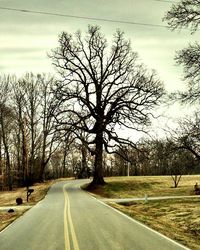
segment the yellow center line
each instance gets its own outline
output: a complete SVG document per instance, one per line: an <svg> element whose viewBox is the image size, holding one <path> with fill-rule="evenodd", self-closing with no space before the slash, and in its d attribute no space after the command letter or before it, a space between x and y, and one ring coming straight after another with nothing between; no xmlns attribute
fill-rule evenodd
<svg viewBox="0 0 200 250"><path fill-rule="evenodd" d="M69 224L69 227L72 239L74 250L79 250L79 247L78 242L74 228L73 221L72 223L72 218L70 208L70 202L68 194L65 188L68 184L65 184L63 188L65 199L65 206L64 210L65 214L64 219L64 224L66 224L66 226L64 226L65 230L65 234L67 235L65 238L65 242L66 250L70 250L69 236L68 227L66 229L67 224L67 220Z"/></svg>
<svg viewBox="0 0 200 250"><path fill-rule="evenodd" d="M79 250L78 242L77 239L76 234L74 229L74 225L73 225L71 213L70 208L70 202L69 197L67 194L68 202L68 218L71 231L72 239L74 247L74 250Z"/></svg>
<svg viewBox="0 0 200 250"><path fill-rule="evenodd" d="M69 235L68 227L67 218L67 207L68 203L67 202L67 198L65 190L65 186L63 186L64 200L64 204L65 202L64 207L64 232L65 248L66 250L70 250L70 246Z"/></svg>

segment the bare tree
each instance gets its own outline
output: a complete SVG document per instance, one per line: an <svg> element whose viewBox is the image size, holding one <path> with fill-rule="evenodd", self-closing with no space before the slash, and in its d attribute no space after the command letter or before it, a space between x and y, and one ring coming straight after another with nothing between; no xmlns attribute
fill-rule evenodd
<svg viewBox="0 0 200 250"><path fill-rule="evenodd" d="M183 78L186 83L187 88L186 91L179 91L171 96L182 103L199 103L200 91L200 47L199 43L195 42L194 44L189 44L188 47L177 52L175 59L178 65L182 65L184 70L184 78ZM181 29L186 27L191 29L192 33L198 30L200 23L200 0L183 0L173 5L171 9L167 13L163 19L168 22L168 23L172 29Z"/></svg>
<svg viewBox="0 0 200 250"><path fill-rule="evenodd" d="M11 191L13 187L12 172L11 166L10 147L10 136L12 128L12 123L14 119L14 116L13 111L8 105L8 99L10 88L9 84L10 80L10 76L5 76L1 78L0 79L0 100L1 98L0 107L0 127L1 131L2 141L4 148L6 163L6 169L7 183L10 191Z"/></svg>
<svg viewBox="0 0 200 250"><path fill-rule="evenodd" d="M199 100L200 94L200 46L197 42L193 44L191 44L186 48L183 49L178 52L177 53L175 59L178 65L182 65L184 70L184 75L183 79L186 83L186 87L187 87L185 91L178 91L174 94L173 95L173 99L175 96L175 100L178 100L180 103L185 104L189 103L190 104L200 104Z"/></svg>
<svg viewBox="0 0 200 250"><path fill-rule="evenodd" d="M130 129L143 130L145 126L149 124L152 114L152 110L159 102L160 97L163 95L163 86L156 76L155 72L147 72L144 66L137 62L138 57L136 53L132 51L130 41L125 40L123 32L118 31L114 34L113 43L109 51L107 42L97 26L89 26L85 38L82 37L81 32L77 32L74 37L66 32L62 33L59 38L59 47L52 51L51 57L55 66L60 74L61 78L55 90L55 94L59 102L60 106L57 118L60 123L67 124L78 130L81 130L92 135L91 139L88 143L89 149L95 157L94 168L94 176L92 184L104 184L103 173L103 146L107 152L111 153L117 144L132 144L128 139L120 138L117 134L117 124L121 127Z"/></svg>
<svg viewBox="0 0 200 250"><path fill-rule="evenodd" d="M42 151L40 168L39 173L39 180L42 181L44 177L44 172L47 165L52 155L59 145L59 133L56 128L56 123L54 114L56 110L56 106L55 104L56 102L55 97L51 92L53 87L55 83L55 79L53 77L44 75L38 75L38 79L40 83L39 90L40 98L41 120L42 129L41 134L41 138L42 142L41 143Z"/></svg>
<svg viewBox="0 0 200 250"><path fill-rule="evenodd" d="M24 96L24 90L23 92L24 83L22 83L15 78L11 83L10 82L12 88L11 95L12 99L10 105L12 106L16 116L16 125L15 123L16 131L16 137L15 148L17 161L18 177L18 183L19 185L23 185L25 181L26 177L27 164L27 159L28 155L23 152L28 151L24 149L27 148L27 145L25 146L24 142L27 141L27 136L25 132L27 124L26 123L25 113Z"/></svg>
<svg viewBox="0 0 200 250"><path fill-rule="evenodd" d="M34 165L35 167L36 153L37 149L39 146L40 140L39 125L40 115L39 106L41 101L40 90L39 88L40 84L40 75L35 76L34 74L30 73L28 73L23 77L19 79L21 86L23 86L24 102L25 112L25 116L27 121L27 125L29 129L30 137L29 166L29 180L33 181L34 171L35 173Z"/></svg>
<svg viewBox="0 0 200 250"><path fill-rule="evenodd" d="M171 135L176 145L177 149L181 149L186 150L193 154L198 161L200 160L200 118L198 113L196 112L191 119L191 117L189 117L185 118L180 121L179 122L179 128L174 131Z"/></svg>
<svg viewBox="0 0 200 250"><path fill-rule="evenodd" d="M188 174L192 172L193 171L191 171L194 166L194 157L189 151L177 149L175 147L172 152L170 154L168 159L169 165L169 172L173 181L174 187L175 188L177 188L183 174Z"/></svg>
<svg viewBox="0 0 200 250"><path fill-rule="evenodd" d="M71 146L74 141L74 139L70 132L71 131L66 131L63 136L60 137L61 142L61 146L60 146L63 153L62 170L62 177L70 176L69 175L69 169L67 169L68 162L67 161L68 159L67 158L69 154L71 151Z"/></svg>
<svg viewBox="0 0 200 250"><path fill-rule="evenodd" d="M189 28L187 27L191 28L191 31L194 32L197 30L200 24L200 0L183 0L173 4L171 8L167 13L163 19L168 22L168 23L173 30L176 29Z"/></svg>

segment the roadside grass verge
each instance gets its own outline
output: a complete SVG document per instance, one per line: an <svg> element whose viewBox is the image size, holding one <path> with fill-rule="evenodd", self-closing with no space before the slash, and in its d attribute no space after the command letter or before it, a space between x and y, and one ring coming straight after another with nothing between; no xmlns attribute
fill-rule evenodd
<svg viewBox="0 0 200 250"><path fill-rule="evenodd" d="M200 199L195 199L190 198L186 200L171 200L149 201L148 203L140 202L132 202L127 205L113 203L108 204L133 218L145 224L151 228L180 243L190 248L195 250L200 249L200 220L199 216L200 212Z"/></svg>
<svg viewBox="0 0 200 250"><path fill-rule="evenodd" d="M26 201L26 188L17 188L12 191L4 191L0 192L0 207L8 206L12 207L17 205L16 202L16 198L18 198L19 197L23 199L23 203L22 206L27 206L25 205L32 206L34 205L44 198L50 187L54 182L55 181L46 181L48 182L34 184L32 187L34 191L29 197L29 202ZM1 211L0 209L0 231L2 230L28 210L30 208L23 207L19 209L21 210L16 210L12 213L8 213L7 211Z"/></svg>
<svg viewBox="0 0 200 250"><path fill-rule="evenodd" d="M46 181L48 182L41 183L37 183L30 187L34 189L34 191L29 197L29 202L26 201L26 188L24 187L20 188L16 188L12 191L4 191L0 192L0 206L13 206L17 205L16 202L16 198L20 197L21 198L23 199L23 204L21 205L33 205L35 204L42 199L43 199L47 192L49 188L53 183L53 181Z"/></svg>
<svg viewBox="0 0 200 250"><path fill-rule="evenodd" d="M143 201L131 202L122 204L118 204L109 202L108 204L139 221L174 240L194 250L200 249L200 216L199 218L200 210L200 198L188 198L186 199L179 199L161 200L149 201L146 203ZM97 198L133 198L137 197L140 198L145 196L145 195L157 197L164 196L187 196L194 195L194 186L197 181L200 185L200 175L193 175L191 176L182 176L180 183L178 188L173 188L173 182L170 176L154 176L114 177L104 178L107 184L101 187L101 186L96 187L92 192ZM87 187L85 187L86 191Z"/></svg>
<svg viewBox="0 0 200 250"><path fill-rule="evenodd" d="M1 231L5 228L15 220L26 212L29 209L23 209L23 210L12 212L14 213L9 213L5 211L0 211L0 231Z"/></svg>
<svg viewBox="0 0 200 250"><path fill-rule="evenodd" d="M142 176L120 177L114 177L104 178L107 184L103 186L98 186L91 192L102 197L107 198L131 198L136 197L140 198L145 196L145 194L149 196L169 196L194 195L194 186L197 181L200 185L200 175L193 175L191 176L182 176L179 186L176 188L173 187L173 182L171 176ZM87 187L84 188L87 189Z"/></svg>

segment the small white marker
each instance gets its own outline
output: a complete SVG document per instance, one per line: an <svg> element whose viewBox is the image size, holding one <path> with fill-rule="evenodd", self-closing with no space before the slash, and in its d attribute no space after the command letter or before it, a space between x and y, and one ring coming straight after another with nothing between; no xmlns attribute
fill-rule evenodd
<svg viewBox="0 0 200 250"><path fill-rule="evenodd" d="M148 203L148 196L149 195L145 194L145 203Z"/></svg>

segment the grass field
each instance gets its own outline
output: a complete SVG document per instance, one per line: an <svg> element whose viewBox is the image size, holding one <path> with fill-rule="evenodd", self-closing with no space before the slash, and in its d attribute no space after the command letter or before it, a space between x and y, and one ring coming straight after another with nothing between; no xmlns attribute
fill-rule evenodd
<svg viewBox="0 0 200 250"><path fill-rule="evenodd" d="M194 195L194 186L197 181L200 185L200 175L194 175L190 176L182 176L180 183L178 188L173 188L173 182L171 176L143 176L121 177L113 177L105 178L107 185L101 187L97 187L94 191L95 194L107 198L129 198L136 197L140 198L145 196L146 193L149 196L160 196L183 195Z"/></svg>
<svg viewBox="0 0 200 250"><path fill-rule="evenodd" d="M188 198L190 199L167 200L149 201L148 203L140 202L131 202L125 205L113 203L109 203L110 205L127 214L137 220L164 234L165 235L195 250L200 249L200 198ZM142 197L146 194L149 196L190 195L194 195L194 186L196 182L200 182L200 176L183 176L178 188L172 188L173 184L170 176L163 176L147 177L116 177L106 178L107 185L97 188L93 193L99 197L112 198L119 198Z"/></svg>

